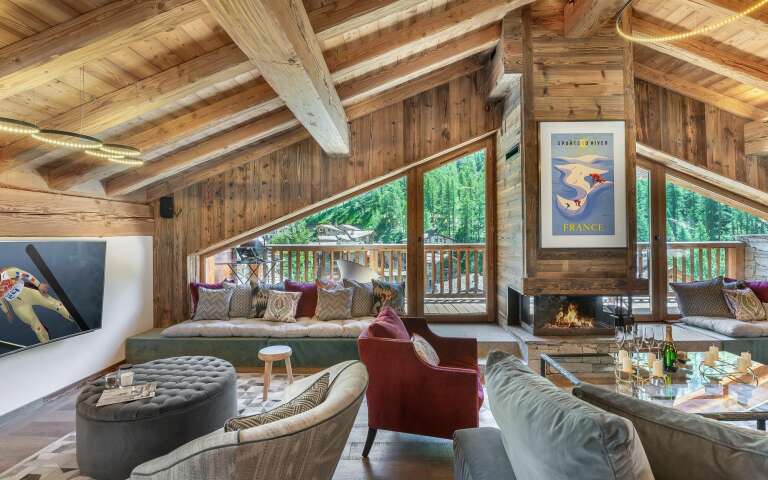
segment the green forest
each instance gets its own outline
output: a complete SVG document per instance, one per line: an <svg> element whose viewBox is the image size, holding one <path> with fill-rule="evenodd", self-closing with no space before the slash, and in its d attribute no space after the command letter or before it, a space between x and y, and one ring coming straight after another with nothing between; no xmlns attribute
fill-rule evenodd
<svg viewBox="0 0 768 480"><path fill-rule="evenodd" d="M424 230L428 240L431 234L439 235L460 243L485 242L485 155L482 150L428 172L424 179L424 197L425 207ZM271 244L304 244L317 242L316 226L323 224L339 225L344 224L353 225L361 229L374 231L373 243L406 243L407 229L406 180L401 178L293 223L274 232L270 240Z"/></svg>
<svg viewBox="0 0 768 480"><path fill-rule="evenodd" d="M667 181L666 187L667 229L667 237L669 242L688 241L726 241L733 240L739 235L768 233L768 222L748 213L716 201ZM638 242L649 242L649 179L639 177L637 184L637 199L638 217L637 228Z"/></svg>

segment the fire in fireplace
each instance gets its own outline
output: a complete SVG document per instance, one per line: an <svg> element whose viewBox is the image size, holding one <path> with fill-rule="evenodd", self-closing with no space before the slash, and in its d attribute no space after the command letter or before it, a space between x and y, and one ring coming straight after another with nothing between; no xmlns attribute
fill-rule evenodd
<svg viewBox="0 0 768 480"><path fill-rule="evenodd" d="M508 321L510 325L519 325L536 335L612 335L614 330L616 306L620 297L614 296L592 295L538 295L534 296L524 295L510 288L508 296Z"/></svg>

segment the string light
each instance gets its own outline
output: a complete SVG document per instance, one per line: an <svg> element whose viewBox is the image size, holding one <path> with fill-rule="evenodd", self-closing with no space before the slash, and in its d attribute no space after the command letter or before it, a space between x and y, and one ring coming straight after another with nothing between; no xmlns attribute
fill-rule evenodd
<svg viewBox="0 0 768 480"><path fill-rule="evenodd" d="M122 158L112 157L108 159L108 160L114 163L130 166L140 166L145 164L142 160L135 158Z"/></svg>
<svg viewBox="0 0 768 480"><path fill-rule="evenodd" d="M117 155L103 152L97 149L90 149L85 151L85 154L91 156L106 159L121 159L126 158L121 155Z"/></svg>
<svg viewBox="0 0 768 480"><path fill-rule="evenodd" d="M136 148L128 146L116 144L105 144L100 147L100 151L110 154L114 156L131 157L135 157L140 155L141 151Z"/></svg>
<svg viewBox="0 0 768 480"><path fill-rule="evenodd" d="M94 149L102 146L102 142L97 138L71 132L56 130L51 130L43 129L36 133L32 134L32 137L41 142L59 147L75 149Z"/></svg>
<svg viewBox="0 0 768 480"><path fill-rule="evenodd" d="M37 133L41 130L38 127L31 123L19 120L8 118L0 117L0 131L2 131L17 134L27 135Z"/></svg>
<svg viewBox="0 0 768 480"><path fill-rule="evenodd" d="M729 16L719 21L688 31L674 34L655 36L644 36L640 37L634 36L625 32L621 29L621 21L624 11L632 2L628 2L616 18L616 30L619 35L626 40L638 43L659 43L668 42L685 39L710 32L723 27L740 19L747 16L768 4L768 0L761 0L744 10Z"/></svg>

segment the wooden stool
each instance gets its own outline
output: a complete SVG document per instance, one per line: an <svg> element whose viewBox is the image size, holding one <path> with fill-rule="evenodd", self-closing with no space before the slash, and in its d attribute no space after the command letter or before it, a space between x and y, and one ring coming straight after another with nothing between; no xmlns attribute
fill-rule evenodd
<svg viewBox="0 0 768 480"><path fill-rule="evenodd" d="M275 345L273 346L265 347L258 352L258 358L265 362L263 396L263 401L268 400L268 393L271 376L273 362L284 360L287 372L289 384L293 382L293 378L290 358L292 351L289 346L279 345Z"/></svg>

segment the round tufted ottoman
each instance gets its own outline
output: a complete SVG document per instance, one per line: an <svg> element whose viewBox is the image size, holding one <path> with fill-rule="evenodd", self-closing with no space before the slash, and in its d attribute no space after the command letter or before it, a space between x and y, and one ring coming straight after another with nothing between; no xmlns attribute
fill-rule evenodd
<svg viewBox="0 0 768 480"><path fill-rule="evenodd" d="M87 385L77 399L76 418L77 457L81 473L99 480L126 479L134 468L144 462L165 454L192 440L221 428L227 420L237 414L237 394L235 370L229 362L214 357L198 356L184 356L152 361L134 366L135 383L158 382L155 397L126 403L96 407L96 403L104 387L103 379Z"/></svg>

